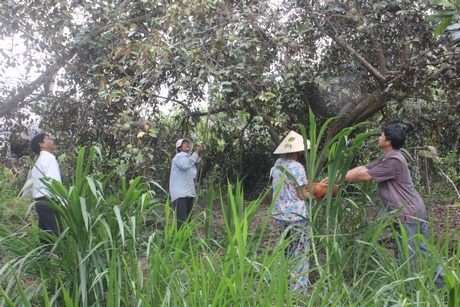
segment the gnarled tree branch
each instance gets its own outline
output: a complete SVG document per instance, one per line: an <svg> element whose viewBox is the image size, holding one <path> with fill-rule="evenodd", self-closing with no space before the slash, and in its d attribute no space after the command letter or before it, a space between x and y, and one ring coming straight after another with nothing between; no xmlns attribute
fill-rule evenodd
<svg viewBox="0 0 460 307"><path fill-rule="evenodd" d="M84 37L65 53L60 57L44 72L40 76L30 83L21 88L9 99L0 103L0 117L1 117L14 110L20 106L25 100L42 86L45 82L51 78L75 56L80 48L82 48L92 37L96 37L107 31L113 27L113 23L105 26L100 26L97 24L93 24L87 27L87 33ZM145 21L148 17L144 15L124 22L131 23Z"/></svg>

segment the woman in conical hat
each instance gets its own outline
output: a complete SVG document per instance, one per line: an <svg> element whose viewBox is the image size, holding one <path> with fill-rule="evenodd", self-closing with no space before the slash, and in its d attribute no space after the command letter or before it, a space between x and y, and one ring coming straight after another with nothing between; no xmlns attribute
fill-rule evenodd
<svg viewBox="0 0 460 307"><path fill-rule="evenodd" d="M302 263L290 274L290 289L293 290L305 291L308 285L308 278L309 262L308 260L310 227L307 223L308 214L306 204L306 200L310 199L310 195L307 188L307 179L304 166L298 162L305 150L310 148L310 143L307 139L307 149L305 146L303 136L293 131L290 131L273 153L283 155L276 160L274 168L272 169L273 185L273 196L276 199L272 214L276 221L280 234L288 229L287 235L292 242L285 252L288 257L295 257ZM287 171L291 176L286 175Z"/></svg>

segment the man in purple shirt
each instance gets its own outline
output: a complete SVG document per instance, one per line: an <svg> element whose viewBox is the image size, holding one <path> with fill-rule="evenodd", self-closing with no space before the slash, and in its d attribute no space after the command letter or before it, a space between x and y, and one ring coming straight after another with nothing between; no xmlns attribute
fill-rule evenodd
<svg viewBox="0 0 460 307"><path fill-rule="evenodd" d="M400 125L389 125L382 133L379 138L379 146L384 153L383 158L375 162L362 166L355 167L346 173L345 181L355 183L376 180L378 184L378 191L381 199L388 212L392 213L395 212L399 220L394 226L398 234L395 244L394 251L396 259L400 262L402 261L402 252L399 250L403 245L401 233L403 227L407 237L407 241L411 266L415 267L416 261L415 256L416 244L414 237L419 234L430 240L427 219L426 208L423 200L415 189L411 177L406 160L399 149L404 145L406 138L405 130ZM435 273L435 283L440 288L444 287L443 271L439 266ZM425 257L427 251L427 247L423 240L419 240L418 244L421 254ZM325 178L322 182L327 182L329 178Z"/></svg>

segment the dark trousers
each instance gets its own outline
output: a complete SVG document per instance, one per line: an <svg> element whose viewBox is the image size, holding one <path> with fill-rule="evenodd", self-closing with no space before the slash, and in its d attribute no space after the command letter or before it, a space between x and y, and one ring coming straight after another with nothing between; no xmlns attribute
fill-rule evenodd
<svg viewBox="0 0 460 307"><path fill-rule="evenodd" d="M182 197L177 199L173 202L173 204L177 221L177 229L180 229L185 222L189 219L192 211L194 199L193 197Z"/></svg>
<svg viewBox="0 0 460 307"><path fill-rule="evenodd" d="M430 239L429 231L427 222L421 222L412 224L405 223L395 223L394 226L398 234L394 247L394 251L396 260L400 263L404 262L403 250L399 250L403 247L402 236L402 231L404 229L405 233L407 237L407 247L409 259L410 266L415 269L416 265L416 249L418 248L420 252L423 257L429 257L429 252L427 251L427 247L424 241L420 238L416 243L415 237L419 234L423 236L428 242ZM438 265L433 278L438 288L442 288L445 283L443 277L445 273L439 265Z"/></svg>
<svg viewBox="0 0 460 307"><path fill-rule="evenodd" d="M51 233L57 237L59 237L63 229L60 214L50 206L48 205L48 201L45 197L36 199L35 208L39 218L39 222L38 225L40 229L45 231ZM46 237L42 237L40 240L42 244L48 244L53 243Z"/></svg>

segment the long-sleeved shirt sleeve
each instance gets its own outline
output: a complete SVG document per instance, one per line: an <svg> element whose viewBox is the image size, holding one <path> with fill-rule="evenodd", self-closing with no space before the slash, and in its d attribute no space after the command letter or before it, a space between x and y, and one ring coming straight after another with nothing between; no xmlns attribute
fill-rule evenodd
<svg viewBox="0 0 460 307"><path fill-rule="evenodd" d="M186 152L179 152L173 159L171 167L170 182L170 194L172 202L181 197L196 197L196 191L194 181L196 174L196 164L200 159L199 154L195 153L189 156Z"/></svg>

